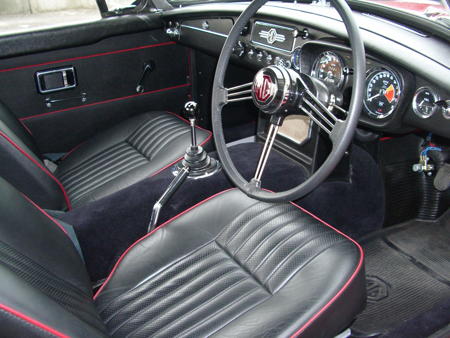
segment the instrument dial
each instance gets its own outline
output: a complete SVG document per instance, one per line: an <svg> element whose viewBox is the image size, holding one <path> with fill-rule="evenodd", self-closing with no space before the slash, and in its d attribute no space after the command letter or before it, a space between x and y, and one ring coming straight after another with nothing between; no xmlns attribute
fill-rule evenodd
<svg viewBox="0 0 450 338"><path fill-rule="evenodd" d="M438 104L437 106L435 102L439 101L439 97L430 89L426 87L422 87L417 90L413 98L412 106L414 111L416 115L422 118L427 118L431 116L435 113L438 108Z"/></svg>
<svg viewBox="0 0 450 338"><path fill-rule="evenodd" d="M364 99L364 105L369 116L373 118L380 119L385 118L392 114L398 105L399 100L402 90L400 82L397 76L390 70L382 68L370 72L366 79L366 89Z"/></svg>
<svg viewBox="0 0 450 338"><path fill-rule="evenodd" d="M314 62L311 74L311 76L315 77L321 80L327 84L332 85L336 87L340 87L344 81L344 72L343 74L344 65L342 60L335 52L327 51L320 54Z"/></svg>
<svg viewBox="0 0 450 338"><path fill-rule="evenodd" d="M300 71L301 69L301 48L296 48L293 52L291 58L291 62L292 66L295 70Z"/></svg>

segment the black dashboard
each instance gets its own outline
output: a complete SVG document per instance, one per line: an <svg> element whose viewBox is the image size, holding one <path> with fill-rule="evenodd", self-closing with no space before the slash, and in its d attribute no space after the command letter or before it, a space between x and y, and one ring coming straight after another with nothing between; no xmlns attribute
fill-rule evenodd
<svg viewBox="0 0 450 338"><path fill-rule="evenodd" d="M360 126L378 131L398 133L419 129L450 137L450 48L448 42L412 29L362 13L356 13L366 47L366 86L364 96L364 106L360 121ZM248 23L234 49L232 61L255 70L273 64L294 69L320 79L334 92L338 93L343 107L349 102L352 86L352 53L347 43L345 28L332 9L311 6L275 3L263 7L255 18ZM212 4L191 6L165 12L166 31L171 38L214 55L218 55L239 11L239 5Z"/></svg>

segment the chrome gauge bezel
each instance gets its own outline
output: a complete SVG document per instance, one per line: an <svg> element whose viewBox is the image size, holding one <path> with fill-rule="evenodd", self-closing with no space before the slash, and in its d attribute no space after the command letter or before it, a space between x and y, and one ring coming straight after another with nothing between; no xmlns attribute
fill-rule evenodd
<svg viewBox="0 0 450 338"><path fill-rule="evenodd" d="M366 73L366 77L365 90L364 95L363 104L365 111L369 117L373 119L378 120L384 119L390 116L396 111L399 106L399 102L400 102L403 91L403 81L402 77L398 75L395 71L387 67L376 67L369 69ZM375 113L368 107L366 102L368 86L369 84L369 79L373 78L377 74L386 71L393 75L398 84L398 98L392 108L389 112L383 114Z"/></svg>
<svg viewBox="0 0 450 338"><path fill-rule="evenodd" d="M345 80L344 70L345 66L345 64L343 58L338 54L332 51L324 51L319 54L315 59L311 70L311 76L316 78L328 85L330 85L328 83L321 79L317 76L317 69L316 69L319 63L321 58L325 55L332 55L338 59L341 67L340 76L338 83L333 85L334 86L338 88L341 88Z"/></svg>
<svg viewBox="0 0 450 338"><path fill-rule="evenodd" d="M302 48L300 47L298 47L293 50L293 51L290 59L292 68L297 71L301 71L301 60ZM295 60L297 54L298 56L299 63L297 66Z"/></svg>
<svg viewBox="0 0 450 338"><path fill-rule="evenodd" d="M425 91L429 91L432 95L434 99L434 103L440 100L439 96L432 89L428 87L424 86L417 89L413 97L412 102L412 107L415 114L419 117L423 119L425 119L429 118L435 114L439 107L435 104L430 114L426 115L422 114L419 110L418 105L417 98L421 93Z"/></svg>

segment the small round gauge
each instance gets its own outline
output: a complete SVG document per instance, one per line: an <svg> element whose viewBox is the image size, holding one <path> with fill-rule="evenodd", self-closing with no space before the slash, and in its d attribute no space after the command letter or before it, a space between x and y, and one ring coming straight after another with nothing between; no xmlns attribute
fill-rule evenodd
<svg viewBox="0 0 450 338"><path fill-rule="evenodd" d="M314 62L311 74L311 76L315 77L325 82L326 84L331 85L338 87L341 86L344 80L344 72L343 74L344 65L342 60L335 52L327 51L322 53L318 56Z"/></svg>
<svg viewBox="0 0 450 338"><path fill-rule="evenodd" d="M427 118L431 116L435 113L438 108L438 104L437 106L435 102L439 101L439 97L429 88L423 87L417 90L413 98L412 104L413 110L415 114L422 118Z"/></svg>
<svg viewBox="0 0 450 338"><path fill-rule="evenodd" d="M291 56L291 61L292 67L296 70L301 70L301 48L295 48Z"/></svg>
<svg viewBox="0 0 450 338"><path fill-rule="evenodd" d="M393 113L398 104L400 95L402 91L401 85L398 77L392 71L382 68L381 69L377 69L370 72L366 79L366 89L364 99L364 105L370 117L378 119L385 118Z"/></svg>

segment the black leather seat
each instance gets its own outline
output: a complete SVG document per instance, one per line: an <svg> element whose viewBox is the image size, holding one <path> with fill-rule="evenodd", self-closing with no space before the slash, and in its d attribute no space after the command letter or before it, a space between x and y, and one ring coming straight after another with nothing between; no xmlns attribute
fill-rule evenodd
<svg viewBox="0 0 450 338"><path fill-rule="evenodd" d="M146 113L132 118L94 137L83 144L62 161L55 173L51 173L45 166L40 153L31 136L6 107L0 103L0 176L4 177L17 188L44 208L64 210L82 205L115 192L154 174L182 157L190 141L189 126L185 121L174 114L162 111ZM197 134L198 143L205 142L212 134L200 128Z"/></svg>
<svg viewBox="0 0 450 338"><path fill-rule="evenodd" d="M0 336L56 336L93 337L101 336L164 337L185 336L196 337L213 336L230 337L275 336L331 337L347 327L364 304L365 294L362 250L356 243L293 205L269 204L250 199L237 190L228 191L210 198L191 210L176 217L136 243L121 257L112 273L93 300L88 277L81 260L71 241L57 223L51 220L5 182L0 179L0 224Z"/></svg>

